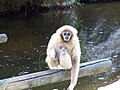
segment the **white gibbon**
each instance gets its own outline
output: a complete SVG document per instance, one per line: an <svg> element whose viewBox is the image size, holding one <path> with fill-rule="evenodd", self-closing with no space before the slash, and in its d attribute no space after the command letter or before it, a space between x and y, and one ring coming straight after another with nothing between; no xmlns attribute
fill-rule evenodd
<svg viewBox="0 0 120 90"><path fill-rule="evenodd" d="M47 54L46 61L50 69L62 69L61 67L62 65L64 62L63 68L65 68L70 65L71 69L71 81L69 86L67 90L73 90L77 83L78 76L79 72L79 67L80 61L81 51L79 42L79 38L77 37L77 33L78 33L76 29L73 27L69 25L65 25L63 26L56 30L56 31L57 32L52 35L48 44L47 50ZM70 63L71 62L64 61L66 59L63 59L63 63L61 63L61 64L60 66L60 62L62 59L62 57L60 61L60 58L62 54L62 53L66 53L68 54L64 57L67 58L71 58L67 61L70 61L70 59L72 59L71 60L72 65L71 66ZM64 48L60 50L61 45L62 46L65 46L65 48L61 47ZM65 67L64 66L64 65L66 66ZM66 65L65 64L66 64L68 65Z"/></svg>
<svg viewBox="0 0 120 90"><path fill-rule="evenodd" d="M63 44L60 48L60 50L59 61L60 65L58 65L58 69L71 69L72 67L71 57L70 56L68 52L67 53L67 49Z"/></svg>

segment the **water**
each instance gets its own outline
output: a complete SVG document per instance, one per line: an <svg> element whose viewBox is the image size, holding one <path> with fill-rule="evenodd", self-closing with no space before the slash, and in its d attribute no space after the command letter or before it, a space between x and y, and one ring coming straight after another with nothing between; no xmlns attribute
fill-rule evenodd
<svg viewBox="0 0 120 90"><path fill-rule="evenodd" d="M78 81L78 85L77 85L75 90L95 90L100 86L108 84L116 80L120 77L120 44L119 36L120 30L120 3L111 3L105 4L101 3L103 4L91 4L75 7L68 10L62 11L51 11L47 13L43 13L35 14L26 18L23 16L18 16L2 18L0 20L0 33L5 33L7 34L9 39L7 43L0 44L0 79L2 79L17 76L48 69L47 65L45 64L46 50L47 44L52 33L54 33L57 28L65 24L69 24L75 26L78 30L79 32L78 36L80 37L81 42L82 54L82 58L81 62L85 62L87 61L99 59L107 57L112 57L113 65L113 67L111 71L104 74L96 75L80 78ZM57 83L34 88L31 90L51 90L55 89L64 90L69 85L69 81L64 81L66 82Z"/></svg>

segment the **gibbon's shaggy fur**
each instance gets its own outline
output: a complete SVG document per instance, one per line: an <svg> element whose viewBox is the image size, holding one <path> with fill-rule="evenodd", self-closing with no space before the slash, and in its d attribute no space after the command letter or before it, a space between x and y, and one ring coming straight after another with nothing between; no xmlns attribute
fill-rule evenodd
<svg viewBox="0 0 120 90"><path fill-rule="evenodd" d="M56 30L56 31L57 32L52 35L48 44L47 50L47 54L46 61L50 69L62 69L60 68L59 68L60 62L59 64L60 58L59 59L60 55L60 49L59 49L63 44L66 47L67 51L71 58L72 65L71 72L71 81L69 86L67 90L73 90L77 83L78 76L79 72L79 67L81 52L80 47L79 40L77 36L77 32L78 33L76 29L73 27L69 25L65 25L63 26ZM68 63L69 65L69 62Z"/></svg>
<svg viewBox="0 0 120 90"><path fill-rule="evenodd" d="M60 53L59 60L61 69L71 69L72 67L72 63L71 58L67 51L67 49L63 44L60 48Z"/></svg>

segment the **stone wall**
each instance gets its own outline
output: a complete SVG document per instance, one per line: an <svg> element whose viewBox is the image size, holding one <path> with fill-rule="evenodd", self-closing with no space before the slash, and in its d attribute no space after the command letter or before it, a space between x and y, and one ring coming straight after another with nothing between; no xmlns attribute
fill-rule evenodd
<svg viewBox="0 0 120 90"><path fill-rule="evenodd" d="M83 3L96 3L107 2L116 1L120 1L118 0L0 0L0 14L4 12L9 12L7 13L11 12L23 10L26 12L26 10L28 11L33 10L40 9L41 6L43 9L44 10L47 6L47 9L51 8L52 6L52 8L57 7L61 7L73 5L75 2L80 3L80 2Z"/></svg>
<svg viewBox="0 0 120 90"><path fill-rule="evenodd" d="M33 6L37 7L35 6L40 7L38 6L42 7L46 7L61 6L68 6L73 4L73 2L74 4L76 0L0 0L0 12L3 12L10 11L8 12L13 11L18 11L22 9L20 8L24 9L22 8L26 9L30 7L35 7Z"/></svg>
<svg viewBox="0 0 120 90"><path fill-rule="evenodd" d="M120 1L120 0L80 0L81 3L98 3L111 2L116 1Z"/></svg>

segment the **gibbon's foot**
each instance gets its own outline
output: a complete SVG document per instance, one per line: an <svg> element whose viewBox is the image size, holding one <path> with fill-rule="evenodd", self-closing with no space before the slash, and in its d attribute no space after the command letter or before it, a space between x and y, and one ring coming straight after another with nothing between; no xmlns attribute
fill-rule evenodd
<svg viewBox="0 0 120 90"><path fill-rule="evenodd" d="M72 68L65 68L60 65L57 66L58 70L70 70Z"/></svg>
<svg viewBox="0 0 120 90"><path fill-rule="evenodd" d="M67 89L68 90L73 90L74 88L74 87L71 83Z"/></svg>
<svg viewBox="0 0 120 90"><path fill-rule="evenodd" d="M64 69L61 65L57 65L58 70L63 69Z"/></svg>
<svg viewBox="0 0 120 90"><path fill-rule="evenodd" d="M58 65L49 69L56 70L63 70L64 68L60 65Z"/></svg>
<svg viewBox="0 0 120 90"><path fill-rule="evenodd" d="M58 70L58 67L56 66L49 69L53 70Z"/></svg>

